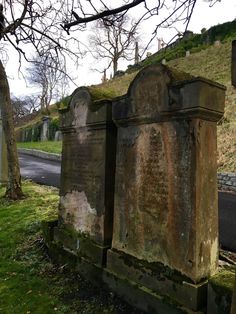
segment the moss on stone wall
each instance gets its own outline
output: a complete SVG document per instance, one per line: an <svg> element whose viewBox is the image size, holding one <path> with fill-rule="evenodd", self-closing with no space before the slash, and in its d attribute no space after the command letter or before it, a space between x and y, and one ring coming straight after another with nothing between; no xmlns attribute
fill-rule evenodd
<svg viewBox="0 0 236 314"><path fill-rule="evenodd" d="M223 271L219 271L216 275L212 276L209 280L209 282L216 293L221 294L232 294L233 290L234 281L235 275L233 271L225 270L221 270Z"/></svg>

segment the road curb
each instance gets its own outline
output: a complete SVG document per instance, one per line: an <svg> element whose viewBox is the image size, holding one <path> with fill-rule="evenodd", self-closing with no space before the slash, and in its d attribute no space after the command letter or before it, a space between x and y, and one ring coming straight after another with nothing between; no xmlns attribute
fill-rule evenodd
<svg viewBox="0 0 236 314"><path fill-rule="evenodd" d="M61 154L57 154L51 153L46 152L34 149L30 149L18 148L18 152L22 154L29 155L45 159L53 161L61 161Z"/></svg>

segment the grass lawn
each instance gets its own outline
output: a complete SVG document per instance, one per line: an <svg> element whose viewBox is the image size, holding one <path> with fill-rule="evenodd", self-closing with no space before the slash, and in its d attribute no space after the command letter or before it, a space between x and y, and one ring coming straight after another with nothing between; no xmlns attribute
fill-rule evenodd
<svg viewBox="0 0 236 314"><path fill-rule="evenodd" d="M70 272L66 267L57 267L51 263L46 252L40 229L41 221L56 217L58 202L58 190L54 188L45 187L28 182L24 182L24 191L26 195L26 199L15 202L8 201L3 198L4 192L4 188L0 187L0 313L9 314L31 314L64 313L68 314L79 313L138 313L127 305L111 294L99 289L94 288L87 282L81 279L77 273Z"/></svg>
<svg viewBox="0 0 236 314"><path fill-rule="evenodd" d="M17 147L19 148L34 149L35 149L51 153L55 153L60 154L62 150L62 141L46 141L42 142L23 142L17 143Z"/></svg>

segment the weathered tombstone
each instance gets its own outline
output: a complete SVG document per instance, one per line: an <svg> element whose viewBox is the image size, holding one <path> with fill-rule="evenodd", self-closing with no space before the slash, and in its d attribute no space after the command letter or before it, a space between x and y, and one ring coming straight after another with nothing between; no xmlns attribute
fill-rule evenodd
<svg viewBox="0 0 236 314"><path fill-rule="evenodd" d="M186 51L186 57L189 57L190 55L190 51L188 51L190 50Z"/></svg>
<svg viewBox="0 0 236 314"><path fill-rule="evenodd" d="M231 83L235 88L236 86L236 40L232 41L232 55L231 60L232 58L231 63Z"/></svg>
<svg viewBox="0 0 236 314"><path fill-rule="evenodd" d="M107 249L111 246L113 216L114 192L115 153L116 149L116 128L112 121L112 113L111 102L107 101L94 102L89 89L82 87L75 90L72 96L68 109L63 111L61 118L61 128L63 136L61 179L59 214L59 224L55 231L55 235L54 240L62 245L67 250L96 264L103 265L105 262Z"/></svg>
<svg viewBox="0 0 236 314"><path fill-rule="evenodd" d="M57 141L62 141L62 132L58 130L58 131L55 132L55 135L54 140Z"/></svg>
<svg viewBox="0 0 236 314"><path fill-rule="evenodd" d="M48 141L49 137L49 125L51 118L47 116L44 116L42 119L42 124L43 122L41 130L41 141Z"/></svg>
<svg viewBox="0 0 236 314"><path fill-rule="evenodd" d="M166 59L162 59L162 64L165 65L166 63Z"/></svg>
<svg viewBox="0 0 236 314"><path fill-rule="evenodd" d="M218 263L218 215L217 200L216 123L223 115L224 107L225 87L211 81L176 72L163 65L155 65L142 70L131 83L127 96L119 99L113 104L113 119L118 127L117 142L116 176L112 249L108 250L107 261L107 269L120 278L125 278L125 282L133 282L143 291L166 296L194 310L198 310L205 306L207 290L206 279L217 271ZM122 289L116 288L125 297Z"/></svg>
<svg viewBox="0 0 236 314"><path fill-rule="evenodd" d="M7 182L8 178L8 173L7 156L7 152L6 147L5 138L3 130L1 113L1 109L0 112L0 184L4 184Z"/></svg>
<svg viewBox="0 0 236 314"><path fill-rule="evenodd" d="M215 48L216 47L220 47L221 45L221 41L220 40L216 40L214 43Z"/></svg>

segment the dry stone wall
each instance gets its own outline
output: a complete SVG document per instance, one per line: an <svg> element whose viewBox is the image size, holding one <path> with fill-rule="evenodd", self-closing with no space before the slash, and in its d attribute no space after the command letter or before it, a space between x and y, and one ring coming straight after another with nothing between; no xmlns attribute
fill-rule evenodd
<svg viewBox="0 0 236 314"><path fill-rule="evenodd" d="M236 173L219 173L217 174L218 184L218 189L221 190L236 192Z"/></svg>

